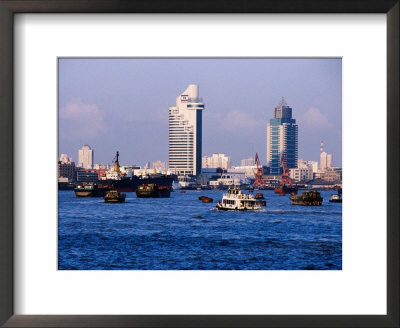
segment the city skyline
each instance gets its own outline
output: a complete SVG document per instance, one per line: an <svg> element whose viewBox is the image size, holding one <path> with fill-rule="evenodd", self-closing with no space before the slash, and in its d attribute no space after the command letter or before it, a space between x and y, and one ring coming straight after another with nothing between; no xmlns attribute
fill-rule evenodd
<svg viewBox="0 0 400 328"><path fill-rule="evenodd" d="M77 163L77 150L87 143L97 152L93 163L111 163L116 150L120 151L122 163L126 165L134 163L138 165L159 160L168 161L168 106L173 105L173 99L190 84L198 84L207 109L203 116L203 131L202 154L225 153L232 157L232 165L239 165L240 160L254 156L257 151L260 158L266 160L265 127L273 115L274 109L283 96L293 109L299 129L299 158L319 161L319 140L324 140L325 149L333 156L333 166L341 166L341 116L341 59L330 59L70 59L59 60L59 155L66 152Z"/></svg>

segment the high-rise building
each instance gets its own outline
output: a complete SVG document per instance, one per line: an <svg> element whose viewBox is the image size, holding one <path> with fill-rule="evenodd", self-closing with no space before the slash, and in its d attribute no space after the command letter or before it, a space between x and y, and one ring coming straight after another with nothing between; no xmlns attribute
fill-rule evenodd
<svg viewBox="0 0 400 328"><path fill-rule="evenodd" d="M85 144L82 148L78 150L78 167L80 167L86 169L91 169L93 166L93 159L94 153L92 149L91 149L89 145Z"/></svg>
<svg viewBox="0 0 400 328"><path fill-rule="evenodd" d="M270 174L275 175L281 174L281 155L284 154L285 163L287 168L297 168L298 152L298 126L295 119L292 118L292 108L288 106L283 98L281 102L275 109L274 114L274 118L272 118L267 126L267 164L270 170Z"/></svg>
<svg viewBox="0 0 400 328"><path fill-rule="evenodd" d="M320 169L325 170L323 169L331 168L332 166L332 154L328 154L324 151L323 150L323 143L321 140L321 144L320 161Z"/></svg>
<svg viewBox="0 0 400 328"><path fill-rule="evenodd" d="M211 157L205 156L202 159L202 168L221 168L226 170L227 169L231 168L231 158L224 153L213 153Z"/></svg>
<svg viewBox="0 0 400 328"><path fill-rule="evenodd" d="M176 98L176 106L169 106L169 169L173 172L180 175L199 175L201 172L202 158L202 112L204 108L204 104L201 98L199 98L199 89L198 85L190 84L187 89Z"/></svg>

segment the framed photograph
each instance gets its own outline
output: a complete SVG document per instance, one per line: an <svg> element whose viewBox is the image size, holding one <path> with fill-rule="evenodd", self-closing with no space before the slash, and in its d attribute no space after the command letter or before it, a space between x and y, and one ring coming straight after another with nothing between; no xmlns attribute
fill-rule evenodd
<svg viewBox="0 0 400 328"><path fill-rule="evenodd" d="M399 1L352 1L342 5L333 0L303 3L294 0L279 2L243 2L190 4L182 2L93 1L88 3L61 1L0 1L1 51L1 143L4 154L1 178L0 323L6 327L189 326L243 326L287 327L314 326L397 327L399 323L398 253L399 107L398 87Z"/></svg>

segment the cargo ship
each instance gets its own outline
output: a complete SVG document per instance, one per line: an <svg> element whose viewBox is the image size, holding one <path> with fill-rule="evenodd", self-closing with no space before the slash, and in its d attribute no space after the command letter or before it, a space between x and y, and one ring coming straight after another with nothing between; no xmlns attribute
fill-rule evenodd
<svg viewBox="0 0 400 328"><path fill-rule="evenodd" d="M320 195L320 193L314 190L308 190L299 195L294 195L290 196L290 200L292 205L316 206L321 206L323 199Z"/></svg>
<svg viewBox="0 0 400 328"><path fill-rule="evenodd" d="M122 175L120 170L119 159L119 153L117 150L113 167L110 171L106 172L106 176L102 178L102 183L106 184L110 186L114 189L121 192L136 192L139 186L146 184L154 184L160 187L166 187L172 190L172 184L174 180L174 176L170 175L158 174L149 175L140 177L133 175L131 177Z"/></svg>
<svg viewBox="0 0 400 328"><path fill-rule="evenodd" d="M136 191L136 196L139 198L166 198L170 197L171 188L166 186L159 186L155 184L145 184L138 186L138 187Z"/></svg>

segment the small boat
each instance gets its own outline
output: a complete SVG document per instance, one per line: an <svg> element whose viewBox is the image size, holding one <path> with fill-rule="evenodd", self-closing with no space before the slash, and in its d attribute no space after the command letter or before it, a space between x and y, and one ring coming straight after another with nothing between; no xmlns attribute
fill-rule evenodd
<svg viewBox="0 0 400 328"><path fill-rule="evenodd" d="M116 190L109 190L104 197L104 201L106 202L113 203L118 203L125 202L126 194L124 193L119 192Z"/></svg>
<svg viewBox="0 0 400 328"><path fill-rule="evenodd" d="M241 211L246 210L257 210L261 208L261 205L257 204L257 202L254 196L249 194L245 194L237 187L228 190L228 193L223 194L223 199L216 204L216 208L219 210L237 210Z"/></svg>
<svg viewBox="0 0 400 328"><path fill-rule="evenodd" d="M296 195L298 190L298 189L296 186L283 184L278 186L274 189L274 192L282 196L284 196L289 193L289 194L294 195Z"/></svg>
<svg viewBox="0 0 400 328"><path fill-rule="evenodd" d="M315 206L320 206L322 203L323 199L320 195L320 193L314 190L308 190L299 195L294 195L290 196L290 200L292 205L296 205Z"/></svg>
<svg viewBox="0 0 400 328"><path fill-rule="evenodd" d="M256 193L255 198L258 199L264 199L264 195L261 193Z"/></svg>
<svg viewBox="0 0 400 328"><path fill-rule="evenodd" d="M342 203L342 199L340 195L338 194L332 194L330 197L329 202Z"/></svg>
<svg viewBox="0 0 400 328"><path fill-rule="evenodd" d="M209 197L205 196L201 196L200 195L199 200L202 200L203 203L212 203L213 201L213 199Z"/></svg>
<svg viewBox="0 0 400 328"><path fill-rule="evenodd" d="M171 188L169 187L163 186L159 186L155 184L145 184L138 186L138 187L136 191L136 196L139 198L169 198L170 196Z"/></svg>
<svg viewBox="0 0 400 328"><path fill-rule="evenodd" d="M187 191L183 190L180 190L180 193L185 193Z"/></svg>
<svg viewBox="0 0 400 328"><path fill-rule="evenodd" d="M93 183L85 183L77 185L74 189L74 190L76 197L102 197L104 196L106 192L110 190L110 187L105 185L100 185Z"/></svg>

